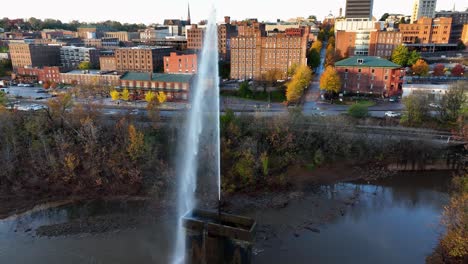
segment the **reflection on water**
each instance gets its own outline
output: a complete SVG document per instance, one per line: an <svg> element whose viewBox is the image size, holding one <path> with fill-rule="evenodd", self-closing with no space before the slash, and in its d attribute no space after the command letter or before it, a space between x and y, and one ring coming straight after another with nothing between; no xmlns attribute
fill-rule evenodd
<svg viewBox="0 0 468 264"><path fill-rule="evenodd" d="M253 211L248 214L256 218L259 225L259 230L254 259L255 263L424 263L425 256L430 253L442 231L439 222L441 213L449 198L445 192L447 183L450 179L445 175L422 174L410 177L401 176L377 183L348 183L321 187L319 193L309 193L302 199L290 203L286 208ZM0 221L0 263L167 263L175 221L172 216L161 216L150 224L136 228L99 234L85 234L48 238L34 236L34 231L38 226L61 223L85 217L112 214L136 215L148 210L146 203L139 201L130 202L86 202L70 205L64 205L51 209L27 213L17 218L12 218Z"/></svg>

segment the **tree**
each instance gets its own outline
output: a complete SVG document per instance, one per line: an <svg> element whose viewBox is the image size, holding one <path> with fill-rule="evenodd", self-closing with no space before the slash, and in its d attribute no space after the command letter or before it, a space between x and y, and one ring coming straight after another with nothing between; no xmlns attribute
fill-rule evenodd
<svg viewBox="0 0 468 264"><path fill-rule="evenodd" d="M114 102L115 101L120 99L120 92L119 92L116 90L112 90L110 93L111 98Z"/></svg>
<svg viewBox="0 0 468 264"><path fill-rule="evenodd" d="M393 52L391 59L391 61L397 64L402 66L406 66L408 62L409 52L408 48L402 45L399 45Z"/></svg>
<svg viewBox="0 0 468 264"><path fill-rule="evenodd" d="M387 21L385 20L389 17L389 13L384 13L380 19L379 21Z"/></svg>
<svg viewBox="0 0 468 264"><path fill-rule="evenodd" d="M163 92L158 92L157 97L159 103L162 104L166 102L167 101L167 97L165 93Z"/></svg>
<svg viewBox="0 0 468 264"><path fill-rule="evenodd" d="M248 82L246 81L245 81L241 83L239 87L238 93L240 97L249 99L252 98L253 98L253 94L252 90L251 90Z"/></svg>
<svg viewBox="0 0 468 264"><path fill-rule="evenodd" d="M398 23L402 24L406 24L406 20L405 17L401 17L400 22Z"/></svg>
<svg viewBox="0 0 468 264"><path fill-rule="evenodd" d="M457 77L462 77L464 73L464 67L460 64L458 64L453 67L455 68L452 68L451 72L452 76Z"/></svg>
<svg viewBox="0 0 468 264"><path fill-rule="evenodd" d="M302 65L297 68L296 71L291 80L287 85L286 96L288 102L298 102L302 95L305 89L309 84L312 78L312 73L309 67Z"/></svg>
<svg viewBox="0 0 468 264"><path fill-rule="evenodd" d="M320 81L320 89L333 93L338 93L341 89L342 84L341 79L334 67L330 66L328 66L325 71L322 75Z"/></svg>
<svg viewBox="0 0 468 264"><path fill-rule="evenodd" d="M335 49L332 45L328 45L326 50L325 65L326 67L330 66L334 66L335 62Z"/></svg>
<svg viewBox="0 0 468 264"><path fill-rule="evenodd" d="M449 88L447 92L442 98L440 112L439 110L441 120L450 122L454 122L458 120L462 113L463 107L467 101L467 97L465 93L468 88L466 88L467 82L460 82L453 85Z"/></svg>
<svg viewBox="0 0 468 264"><path fill-rule="evenodd" d="M348 114L353 117L358 118L363 118L367 116L368 116L368 107L362 104L356 103L358 104L353 104L348 110Z"/></svg>
<svg viewBox="0 0 468 264"><path fill-rule="evenodd" d="M445 72L444 73L445 67L443 64L438 64L434 66L433 73L434 76L444 76Z"/></svg>
<svg viewBox="0 0 468 264"><path fill-rule="evenodd" d="M419 59L412 67L412 70L415 75L421 76L425 76L428 74L429 70L429 65L423 59Z"/></svg>
<svg viewBox="0 0 468 264"><path fill-rule="evenodd" d="M315 51L320 52L323 46L323 42L319 40L318 40L314 42L311 47L310 50L317 50Z"/></svg>
<svg viewBox="0 0 468 264"><path fill-rule="evenodd" d="M47 90L48 89L49 89L51 84L50 81L45 81L43 84L43 88Z"/></svg>
<svg viewBox="0 0 468 264"><path fill-rule="evenodd" d="M128 130L128 134L129 138L128 142L127 151L130 157L133 161L136 161L142 157L144 153L144 134L141 132L137 131L137 130L134 125L129 125Z"/></svg>
<svg viewBox="0 0 468 264"><path fill-rule="evenodd" d="M78 65L78 69L83 70L88 70L92 68L92 64L88 61L84 61L82 62Z"/></svg>
<svg viewBox="0 0 468 264"><path fill-rule="evenodd" d="M130 95L129 90L125 88L122 92L121 95L121 99L125 101L129 101L130 97Z"/></svg>
<svg viewBox="0 0 468 264"><path fill-rule="evenodd" d="M414 50L410 52L408 56L407 64L406 66L411 66L415 64L420 58L421 60L421 56L420 53L415 50ZM406 65L402 65L404 66Z"/></svg>
<svg viewBox="0 0 468 264"><path fill-rule="evenodd" d="M276 69L271 69L267 71L263 76L264 81L268 83L271 86L273 86L277 81L278 80L282 78L282 73L280 70Z"/></svg>
<svg viewBox="0 0 468 264"><path fill-rule="evenodd" d="M7 99L6 94L2 91L0 91L0 106L5 106L7 103Z"/></svg>
<svg viewBox="0 0 468 264"><path fill-rule="evenodd" d="M320 54L316 49L312 49L309 51L308 58L308 65L312 68L316 68L320 66L321 58L320 59Z"/></svg>
<svg viewBox="0 0 468 264"><path fill-rule="evenodd" d="M154 92L150 91L149 91L147 92L146 92L145 96L145 100L148 104L149 103L153 102L156 98L156 94Z"/></svg>
<svg viewBox="0 0 468 264"><path fill-rule="evenodd" d="M411 126L415 126L420 124L428 118L429 114L427 100L424 96L418 95L413 94L413 95L408 96L403 99L403 103L406 110L402 117L401 122L406 125Z"/></svg>

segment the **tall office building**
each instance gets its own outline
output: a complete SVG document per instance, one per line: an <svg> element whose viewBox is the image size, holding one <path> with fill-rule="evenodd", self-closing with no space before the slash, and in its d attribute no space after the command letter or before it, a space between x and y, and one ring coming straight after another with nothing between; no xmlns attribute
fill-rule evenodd
<svg viewBox="0 0 468 264"><path fill-rule="evenodd" d="M371 20L372 18L373 6L373 0L347 0L346 3L346 8L345 17L349 19L367 19Z"/></svg>
<svg viewBox="0 0 468 264"><path fill-rule="evenodd" d="M411 19L411 23L413 23L419 19L423 17L435 18L435 12L437 1L438 0L414 0L413 11L413 13Z"/></svg>

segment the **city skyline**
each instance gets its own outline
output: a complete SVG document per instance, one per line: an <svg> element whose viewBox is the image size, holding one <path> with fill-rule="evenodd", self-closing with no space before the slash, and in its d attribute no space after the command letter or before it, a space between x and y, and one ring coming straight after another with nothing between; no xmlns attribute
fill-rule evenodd
<svg viewBox="0 0 468 264"><path fill-rule="evenodd" d="M98 22L108 20L114 20L126 23L142 23L146 24L157 23L162 23L164 19L187 19L187 7L190 3L192 23L196 23L208 17L209 8L214 0L200 0L196 1L176 0L164 4L162 8L155 2L153 8L148 8L148 3L142 0L133 0L134 5L121 7L111 4L111 1L100 1L82 0L82 4L76 6L68 12L62 8L59 13L49 11L59 8L61 2L54 0L45 0L41 2L26 0L22 9L14 8L17 4L13 2L4 3L4 10L8 10L8 13L2 13L0 17L19 18L28 18L33 17L43 19L47 18L58 19L65 23L74 20L78 20L86 22ZM289 6L280 5L278 1L267 1L263 0L257 1L238 0L233 2L214 3L217 10L217 20L222 21L222 16L231 16L233 20L242 20L246 18L257 18L261 21L275 21L279 19L285 20L297 17L305 17L315 14L320 21L330 13L338 17L339 9L343 7L343 16L345 12L346 0L330 0L326 6L315 6L313 1L297 0L291 1ZM414 2L406 0L395 0L390 7L384 0L374 0L374 6L373 15L378 19L385 13L400 13L411 15ZM451 10L455 4L457 11L465 10L467 6L463 0L450 0L448 1L439 1L436 10ZM266 15L258 15L261 13L269 13ZM103 14L103 10L110 11ZM302 4L304 7L296 8Z"/></svg>

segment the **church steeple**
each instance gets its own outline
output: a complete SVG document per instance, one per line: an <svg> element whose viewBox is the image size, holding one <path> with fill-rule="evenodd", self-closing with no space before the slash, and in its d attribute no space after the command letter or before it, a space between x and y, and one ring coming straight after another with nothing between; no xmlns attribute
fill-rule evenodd
<svg viewBox="0 0 468 264"><path fill-rule="evenodd" d="M191 22L190 9L190 7L189 2L188 4L188 11L187 24L189 24L190 26Z"/></svg>

